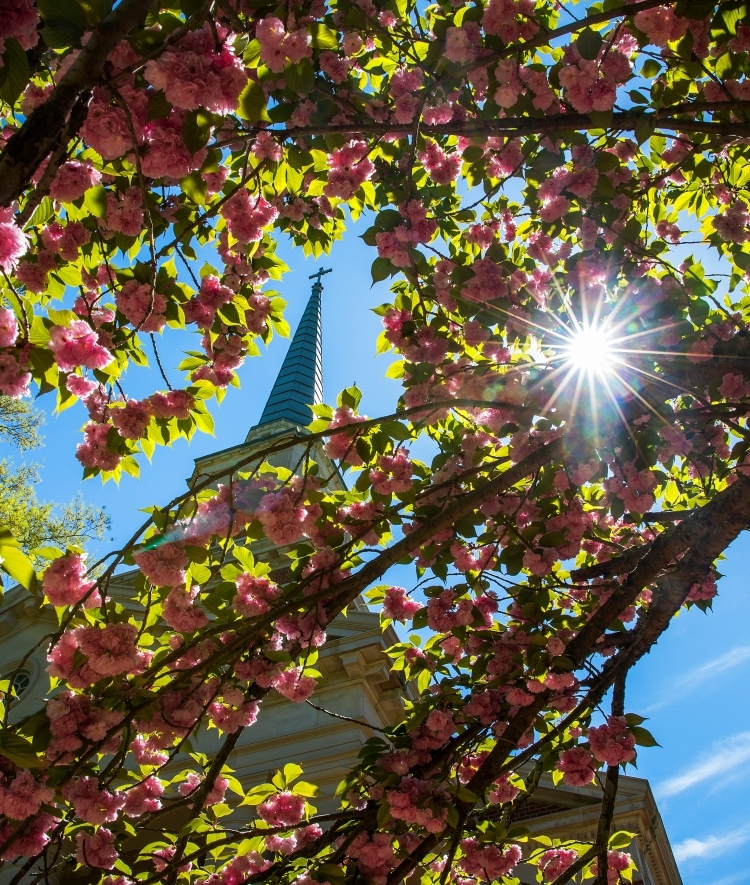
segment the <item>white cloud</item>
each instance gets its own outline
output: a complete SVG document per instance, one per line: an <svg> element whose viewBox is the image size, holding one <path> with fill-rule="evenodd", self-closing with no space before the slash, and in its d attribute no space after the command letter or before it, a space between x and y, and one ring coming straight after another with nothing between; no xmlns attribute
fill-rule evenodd
<svg viewBox="0 0 750 885"><path fill-rule="evenodd" d="M655 793L659 799L679 794L699 783L722 775L726 776L733 769L750 759L750 732L743 732L716 745L712 750L709 756L699 760L691 767L676 776L663 781L655 787Z"/></svg>
<svg viewBox="0 0 750 885"><path fill-rule="evenodd" d="M691 685L704 681L724 671L732 668L750 659L750 645L738 647L707 663L686 674L675 683L676 686Z"/></svg>
<svg viewBox="0 0 750 885"><path fill-rule="evenodd" d="M644 709L645 713L652 712L667 705L675 699L688 693L691 689L723 672L734 668L750 660L750 645L736 647L715 659L704 664L690 671L675 681L668 693Z"/></svg>
<svg viewBox="0 0 750 885"><path fill-rule="evenodd" d="M702 840L690 838L676 845L673 850L675 859L678 863L690 859L708 857L714 859L727 851L740 846L750 840L750 825L746 825L722 836L710 836ZM735 881L734 877L730 877L728 881Z"/></svg>
<svg viewBox="0 0 750 885"><path fill-rule="evenodd" d="M735 885L735 883L746 881L750 876L750 872L744 870L739 872L722 878L709 884L712 885Z"/></svg>

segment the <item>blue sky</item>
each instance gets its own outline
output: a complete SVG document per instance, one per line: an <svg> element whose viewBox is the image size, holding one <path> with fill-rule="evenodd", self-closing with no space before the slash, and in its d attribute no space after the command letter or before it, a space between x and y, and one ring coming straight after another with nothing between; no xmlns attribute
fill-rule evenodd
<svg viewBox="0 0 750 885"><path fill-rule="evenodd" d="M629 678L627 709L649 717L648 726L662 747L641 750L637 774L650 779L686 885L739 885L750 880L750 869L744 861L750 841L750 816L745 809L750 778L750 714L746 699L750 665L750 637L747 630L750 595L747 568L750 558L750 538L742 538L732 546L720 570L725 574L712 613L682 612L666 635ZM195 457L242 442L248 429L257 421L289 343L275 337L264 356L248 360L240 372L242 390L230 388L222 407L213 409L216 420L216 438L198 435L189 446L182 440L170 449L157 449L152 464L143 461L140 481L124 476L120 486L95 479L84 483L74 453L85 414L80 406L56 416L49 413L55 402L45 397L38 403L48 410L45 447L34 455L43 468L39 497L63 501L82 488L87 501L105 506L111 515L113 541L125 541L143 518L138 508L164 502L183 490ZM311 290L308 276L322 263L335 271L324 278L323 317L325 396L331 403L340 389L356 382L364 394L361 410L372 416L391 411L399 390L398 384L383 377L390 358L374 356L374 341L382 326L370 308L390 299L386 282L370 287L370 270L374 252L357 237L368 225L363 218L323 261L304 260L301 251L282 248L282 255L293 270L277 287L288 301L287 317L294 330ZM167 365L179 362L178 346L196 346L182 343L163 350ZM150 377L126 380L125 389L136 392L145 383L157 383Z"/></svg>

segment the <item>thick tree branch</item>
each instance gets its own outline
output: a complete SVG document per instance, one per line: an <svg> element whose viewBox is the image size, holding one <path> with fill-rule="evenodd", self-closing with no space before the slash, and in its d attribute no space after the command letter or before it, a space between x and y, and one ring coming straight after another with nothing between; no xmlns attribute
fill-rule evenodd
<svg viewBox="0 0 750 885"><path fill-rule="evenodd" d="M537 117L511 117L454 121L438 125L420 125L420 134L433 136L450 135L478 136L501 135L513 137L554 132L600 130L634 131L641 121L652 120L657 129L691 133L702 133L723 136L750 137L750 123L726 121L699 121L678 118L675 114L688 113L694 110L710 110L750 108L750 101L699 103L707 107L693 109L689 104L663 108L656 111L634 109L613 113L609 122L603 123L602 119L592 119L591 115L579 113L564 113ZM410 134L414 124L381 123L368 120L360 122L266 130L271 133L288 138L332 134L352 135L363 134L382 134L386 132ZM255 127L246 131L255 134L261 127Z"/></svg>
<svg viewBox="0 0 750 885"><path fill-rule="evenodd" d="M10 139L0 155L0 205L7 206L19 198L34 173L49 154L58 147L69 116L80 96L93 88L101 76L108 57L114 47L142 22L152 4L150 0L122 0L108 17L96 27L90 39L45 103L32 112L21 127ZM76 133L69 132L68 138Z"/></svg>

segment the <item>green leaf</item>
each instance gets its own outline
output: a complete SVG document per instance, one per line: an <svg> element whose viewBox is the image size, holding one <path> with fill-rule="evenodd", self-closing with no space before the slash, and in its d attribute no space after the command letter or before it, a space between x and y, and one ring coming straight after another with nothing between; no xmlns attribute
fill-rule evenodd
<svg viewBox="0 0 750 885"><path fill-rule="evenodd" d="M261 86L250 78L239 98L238 115L241 117L252 122L261 121L270 121L266 107L266 96Z"/></svg>
<svg viewBox="0 0 750 885"><path fill-rule="evenodd" d="M659 74L662 69L661 65L655 59L648 59L643 65L640 72L641 76L647 80L654 79Z"/></svg>
<svg viewBox="0 0 750 885"><path fill-rule="evenodd" d="M201 150L207 144L210 134L212 120L207 113L199 109L189 113L185 119L182 132L184 142L189 151L194 154Z"/></svg>
<svg viewBox="0 0 750 885"><path fill-rule="evenodd" d="M580 34L576 42L578 50L582 57L587 60L595 60L602 46L602 37L600 33L587 26Z"/></svg>
<svg viewBox="0 0 750 885"><path fill-rule="evenodd" d="M383 280L390 276L392 267L390 262L387 258L379 257L373 261L371 271L373 284Z"/></svg>
<svg viewBox="0 0 750 885"><path fill-rule="evenodd" d="M84 195L84 206L92 215L103 220L106 216L107 210L107 193L105 187L100 184L87 190Z"/></svg>
<svg viewBox="0 0 750 885"><path fill-rule="evenodd" d="M311 91L314 84L314 71L310 62L308 59L304 59L298 63L289 65L284 69L284 75L287 87L301 96L307 96Z"/></svg>
<svg viewBox="0 0 750 885"><path fill-rule="evenodd" d="M84 10L87 16L89 23L93 25L102 21L112 12L112 0L78 0L79 4Z"/></svg>
<svg viewBox="0 0 750 885"><path fill-rule="evenodd" d="M0 99L13 106L27 85L30 77L30 70L26 54L18 41L13 38L5 38L5 51L3 55L3 66L0 70Z"/></svg>
<svg viewBox="0 0 750 885"><path fill-rule="evenodd" d="M646 729L641 726L636 725L631 727L630 732L635 736L637 745L647 747L660 746L651 733Z"/></svg>
<svg viewBox="0 0 750 885"><path fill-rule="evenodd" d="M206 204L207 188L207 184L203 176L198 171L194 171L187 176L180 180L180 189L195 203L202 206Z"/></svg>
<svg viewBox="0 0 750 885"><path fill-rule="evenodd" d="M81 36L88 26L88 20L85 11L76 0L38 0L37 9L45 26L42 32L42 36L49 47L55 49L63 49L72 46L79 46Z"/></svg>
<svg viewBox="0 0 750 885"><path fill-rule="evenodd" d="M385 373L385 377L395 379L399 379L403 377L405 368L405 364L403 360L397 360L390 364Z"/></svg>
<svg viewBox="0 0 750 885"><path fill-rule="evenodd" d="M167 100L163 91L159 90L149 98L147 114L147 122L157 119L163 119L168 118L172 110L172 104Z"/></svg>
<svg viewBox="0 0 750 885"><path fill-rule="evenodd" d="M296 762L289 762L284 767L284 779L289 785L302 774L302 766L297 764Z"/></svg>
<svg viewBox="0 0 750 885"><path fill-rule="evenodd" d="M21 585L32 592L36 592L37 586L37 578L31 562L25 554L14 546L0 545L0 568Z"/></svg>
<svg viewBox="0 0 750 885"><path fill-rule="evenodd" d="M312 38L311 44L313 48L327 50L334 50L338 48L339 42L337 32L318 22L314 22L308 27Z"/></svg>
<svg viewBox="0 0 750 885"><path fill-rule="evenodd" d="M463 151L463 159L470 164L481 160L484 156L484 149L477 145L471 145Z"/></svg>
<svg viewBox="0 0 750 885"><path fill-rule="evenodd" d="M618 831L610 836L608 843L608 848L611 850L616 850L621 851L628 847L632 842L636 834L628 831Z"/></svg>
<svg viewBox="0 0 750 885"><path fill-rule="evenodd" d="M48 316L52 323L59 326L67 326L72 322L80 319L77 314L70 310L60 310L48 309Z"/></svg>
<svg viewBox="0 0 750 885"><path fill-rule="evenodd" d="M40 763L31 743L15 732L3 728L0 732L0 754L5 756L20 767L25 769L38 767Z"/></svg>
<svg viewBox="0 0 750 885"><path fill-rule="evenodd" d="M644 113L639 119L635 127L635 137L639 145L647 141L653 134L656 124L656 116L652 113Z"/></svg>

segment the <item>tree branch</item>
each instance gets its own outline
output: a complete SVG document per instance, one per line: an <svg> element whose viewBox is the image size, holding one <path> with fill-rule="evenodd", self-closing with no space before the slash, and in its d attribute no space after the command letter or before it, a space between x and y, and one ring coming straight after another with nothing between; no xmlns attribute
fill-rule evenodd
<svg viewBox="0 0 750 885"><path fill-rule="evenodd" d="M20 129L11 136L0 156L0 205L8 206L22 194L24 188L44 160L59 144L67 120L80 96L93 88L101 76L108 57L117 44L136 28L145 17L152 4L151 0L122 0L109 16L96 27L90 39L59 83L48 100L29 115ZM72 137L76 132L69 132L67 137Z"/></svg>

